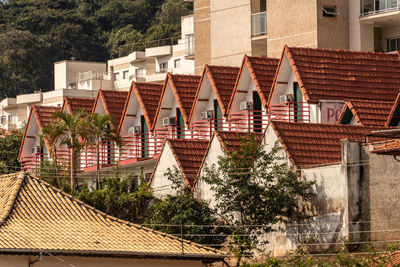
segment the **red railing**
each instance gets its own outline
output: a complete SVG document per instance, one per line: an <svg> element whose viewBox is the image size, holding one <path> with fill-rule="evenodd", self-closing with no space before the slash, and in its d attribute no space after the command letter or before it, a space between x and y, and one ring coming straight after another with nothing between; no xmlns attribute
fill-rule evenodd
<svg viewBox="0 0 400 267"><path fill-rule="evenodd" d="M229 124L229 131L246 132L256 132L254 131L261 132L268 124L268 117L264 111L258 110L244 110L239 112L230 114L228 118Z"/></svg>
<svg viewBox="0 0 400 267"><path fill-rule="evenodd" d="M39 169L45 161L51 162L54 158L50 157L48 153L36 153L26 156L22 157L20 161L22 171L23 170L32 173L37 174ZM64 171L68 169L69 168L70 160L70 152L69 148L58 148L56 151L56 156L57 164L59 168L59 171Z"/></svg>
<svg viewBox="0 0 400 267"><path fill-rule="evenodd" d="M308 103L304 102L286 102L284 103L276 104L268 106L268 116L270 120L276 120L290 122L310 122L310 107Z"/></svg>
<svg viewBox="0 0 400 267"><path fill-rule="evenodd" d="M99 153L97 153L97 149L98 148L94 147L83 149L80 156L79 165L81 171L90 171L96 169L98 163L100 168L103 168L111 166L117 163L119 158L119 148L112 142L105 141L100 144L99 149Z"/></svg>
<svg viewBox="0 0 400 267"><path fill-rule="evenodd" d="M203 120L191 123L191 139L205 139L209 140L212 137L214 130L227 130L227 123L225 123L223 119L206 119L208 120Z"/></svg>
<svg viewBox="0 0 400 267"><path fill-rule="evenodd" d="M155 146L154 137L149 134L133 134L135 135L123 136L123 146L120 153L120 160L121 162L125 161L138 160L152 158L155 154L155 150L156 150Z"/></svg>
<svg viewBox="0 0 400 267"><path fill-rule="evenodd" d="M160 154L165 139L185 139L190 138L191 134L187 132L185 126L167 126L165 127L159 128L154 131L154 138L155 154Z"/></svg>

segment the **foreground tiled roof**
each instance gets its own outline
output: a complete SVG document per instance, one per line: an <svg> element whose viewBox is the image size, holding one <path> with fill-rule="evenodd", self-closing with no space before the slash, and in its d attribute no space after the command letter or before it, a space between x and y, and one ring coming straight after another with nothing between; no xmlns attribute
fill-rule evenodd
<svg viewBox="0 0 400 267"><path fill-rule="evenodd" d="M30 176L24 173L13 174L0 176L0 242L0 252L5 253L33 253L42 251L58 255L67 255L117 257L175 258L208 259L224 258L224 255L215 250L186 241L182 243L181 239L109 216L89 206L69 195L36 178ZM184 251L182 255L182 244Z"/></svg>
<svg viewBox="0 0 400 267"><path fill-rule="evenodd" d="M101 100L104 106L105 112L111 116L112 121L116 128L117 126L118 128L122 116L125 104L127 99L128 93L127 91L105 90L99 90L97 98L93 108L93 113L96 109L97 105L98 105L100 100Z"/></svg>
<svg viewBox="0 0 400 267"><path fill-rule="evenodd" d="M161 96L163 85L157 83L135 82L133 80L127 99L124 109L122 119L120 123L120 129L121 129L123 122L126 117L128 111L129 105L129 101L133 92L137 98L148 126L151 127L153 124L154 119L158 106Z"/></svg>
<svg viewBox="0 0 400 267"><path fill-rule="evenodd" d="M304 168L322 165L341 163L341 139L364 142L365 140L365 135L371 133L371 131L382 129L377 127L356 126L352 125L319 124L309 123L295 123L276 121L271 121L270 125L274 130L293 165L297 168Z"/></svg>
<svg viewBox="0 0 400 267"><path fill-rule="evenodd" d="M95 99L89 98L68 97L64 97L64 101L62 109L63 111L67 109L68 113L74 113L79 110L81 110L85 111L89 113L92 111L95 101Z"/></svg>
<svg viewBox="0 0 400 267"><path fill-rule="evenodd" d="M206 65L203 72L197 91L193 108L192 108L190 116L190 121L194 114L196 105L200 95L202 86L204 81L206 77L208 77L217 100L221 109L223 115L227 114L229 103L232 96L237 78L240 68L236 67L222 66L214 66Z"/></svg>
<svg viewBox="0 0 400 267"><path fill-rule="evenodd" d="M286 55L292 67L304 96L307 102L318 102L321 100L330 100L361 99L387 101L394 101L400 88L400 57L398 53L385 53L363 52L310 48L305 48L289 47L285 46L282 56L281 63Z"/></svg>
<svg viewBox="0 0 400 267"><path fill-rule="evenodd" d="M382 101L358 100L352 100L350 101L346 101L341 114L338 120L340 123L345 115L346 111L350 110L357 121L358 125L369 126L381 126L381 127L385 126L388 117L391 109L393 105L393 100L392 102Z"/></svg>
<svg viewBox="0 0 400 267"><path fill-rule="evenodd" d="M173 153L181 171L182 175L189 187L193 187L200 168L208 147L210 141L198 140L190 140L176 139L174 140L167 140L168 143Z"/></svg>
<svg viewBox="0 0 400 267"><path fill-rule="evenodd" d="M217 137L221 144L226 150L226 152L230 152L238 150L243 144L243 142L249 138L249 133L245 132L239 132L219 131L215 131L215 136ZM256 137L260 142L262 138L262 133L256 133Z"/></svg>
<svg viewBox="0 0 400 267"><path fill-rule="evenodd" d="M185 122L188 123L190 122L189 116L192 109L198 86L199 82L200 82L201 76L191 75L186 75L170 74L169 72L165 81L161 97L155 117L156 121L161 110L161 105L167 89L170 84L176 100L180 109ZM154 126L156 122L155 120Z"/></svg>
<svg viewBox="0 0 400 267"><path fill-rule="evenodd" d="M278 65L280 59L274 58L252 57L245 55L242 64L232 97L231 97L229 109L230 110L233 101L236 95L238 88L239 83L241 78L243 74L244 67L247 66L251 77L260 96L263 105L266 106L270 92L274 79Z"/></svg>

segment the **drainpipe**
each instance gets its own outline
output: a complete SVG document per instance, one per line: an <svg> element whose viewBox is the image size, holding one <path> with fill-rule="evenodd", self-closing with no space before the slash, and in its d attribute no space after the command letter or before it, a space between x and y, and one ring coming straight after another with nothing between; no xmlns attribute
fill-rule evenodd
<svg viewBox="0 0 400 267"><path fill-rule="evenodd" d="M42 260L42 256L43 254L44 253L40 252L38 258L32 261L29 261L29 265L27 266L31 267L36 263Z"/></svg>

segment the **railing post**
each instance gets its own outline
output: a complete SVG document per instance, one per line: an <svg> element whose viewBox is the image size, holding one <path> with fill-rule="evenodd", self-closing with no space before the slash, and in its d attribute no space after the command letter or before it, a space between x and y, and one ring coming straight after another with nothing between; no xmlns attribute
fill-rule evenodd
<svg viewBox="0 0 400 267"><path fill-rule="evenodd" d="M251 132L251 111L249 110L247 110L247 114L248 126L248 132Z"/></svg>

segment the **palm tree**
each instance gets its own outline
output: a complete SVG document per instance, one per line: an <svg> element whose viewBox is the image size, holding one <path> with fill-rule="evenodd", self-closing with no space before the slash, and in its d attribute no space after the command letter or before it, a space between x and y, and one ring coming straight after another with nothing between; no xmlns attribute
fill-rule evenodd
<svg viewBox="0 0 400 267"><path fill-rule="evenodd" d="M111 117L107 114L101 115L94 113L87 117L86 123L86 127L88 131L87 138L87 142L90 144L95 144L96 148L97 157L96 158L97 162L96 175L96 189L99 189L100 185L100 147L101 143L105 141L109 142L113 142L120 148L122 145L122 140L120 136L117 132L112 126Z"/></svg>
<svg viewBox="0 0 400 267"><path fill-rule="evenodd" d="M58 125L54 125L56 126L44 126L42 129L41 138L48 144L49 148L49 154L53 161L55 168L55 172L58 185L58 188L61 189L61 182L59 176L58 168L57 155L57 146L59 141L63 134L63 129Z"/></svg>
<svg viewBox="0 0 400 267"><path fill-rule="evenodd" d="M70 148L70 168L71 190L73 192L75 191L77 186L76 171L76 166L77 158L80 152L84 145L83 140L87 139L87 130L85 122L85 118L87 117L87 113L84 111L78 111L72 114L65 113L61 111L53 113L53 118L58 119L57 122L56 127L59 127L59 134L56 142L62 144L67 144Z"/></svg>

